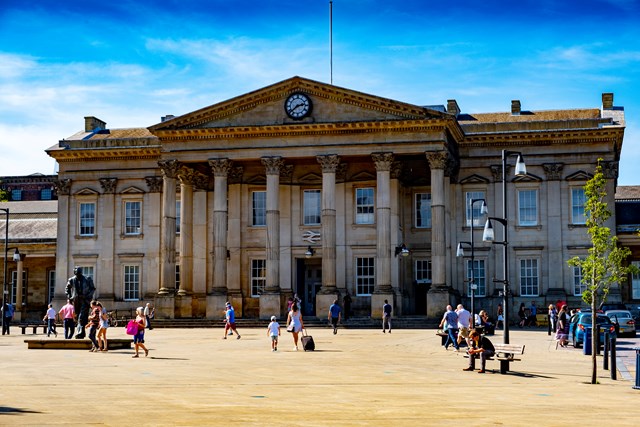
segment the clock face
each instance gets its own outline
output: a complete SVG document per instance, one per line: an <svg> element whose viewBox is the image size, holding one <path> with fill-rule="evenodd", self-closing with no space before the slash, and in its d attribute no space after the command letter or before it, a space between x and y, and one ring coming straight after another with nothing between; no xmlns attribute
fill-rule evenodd
<svg viewBox="0 0 640 427"><path fill-rule="evenodd" d="M301 119L305 117L310 114L312 108L312 104L310 98L306 95L302 93L294 93L288 97L285 103L285 110L288 116L294 119Z"/></svg>

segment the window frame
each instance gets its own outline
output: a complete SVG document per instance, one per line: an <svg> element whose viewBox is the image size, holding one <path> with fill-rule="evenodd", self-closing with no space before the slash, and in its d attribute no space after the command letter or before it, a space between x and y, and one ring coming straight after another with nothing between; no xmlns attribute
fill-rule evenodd
<svg viewBox="0 0 640 427"><path fill-rule="evenodd" d="M518 270L518 281L520 296L527 297L538 297L540 292L540 260L536 257L523 257L518 260L519 267ZM533 265L523 265L523 263L528 263L532 264L535 263L535 275L523 275L523 267L527 273L528 272L533 271ZM524 283L530 281L533 283Z"/></svg>
<svg viewBox="0 0 640 427"><path fill-rule="evenodd" d="M587 284L583 283L582 268L581 266L571 266L572 273L573 287L572 291L574 296L581 296L587 289Z"/></svg>
<svg viewBox="0 0 640 427"><path fill-rule="evenodd" d="M517 203L518 221L518 225L522 227L531 227L539 225L539 192L537 188L518 188L517 191ZM533 198L526 201L533 200L534 203L532 207L530 206L523 206L523 201L520 196L526 193L533 193ZM534 210L532 214L533 220L522 218L531 215L530 210ZM527 213L523 216L523 209Z"/></svg>
<svg viewBox="0 0 640 427"><path fill-rule="evenodd" d="M375 187L371 186L365 186L363 187L356 187L354 193L355 200L354 209L355 218L354 219L355 224L360 225L371 225L375 224ZM369 203L360 203L361 198L368 202ZM366 191L372 194L361 194Z"/></svg>
<svg viewBox="0 0 640 427"><path fill-rule="evenodd" d="M321 225L322 215L322 190L318 189L304 189L302 198L303 202L302 217L303 215L302 222L304 226L317 226ZM308 200L307 196L312 194L316 196L312 199ZM317 221L312 221L313 217L317 218Z"/></svg>
<svg viewBox="0 0 640 427"><path fill-rule="evenodd" d="M486 199L486 192L483 190L472 190L470 191L465 191L465 210L464 208L465 216L465 223L466 227L471 227L471 210L472 208L474 213L473 215L474 221L473 228L484 227L484 222L483 218L484 216L481 212L482 206L479 202L471 206L471 200Z"/></svg>
<svg viewBox="0 0 640 427"><path fill-rule="evenodd" d="M376 268L375 257L356 257L355 262L355 284L356 296L371 296L375 290ZM367 265L363 265L366 261Z"/></svg>
<svg viewBox="0 0 640 427"><path fill-rule="evenodd" d="M78 201L78 235L83 237L96 236L97 212L97 201ZM92 218L82 218L85 214L83 207L85 206L93 206ZM87 221L92 221L92 226L87 226L83 225ZM90 233L83 229L91 229Z"/></svg>
<svg viewBox="0 0 640 427"><path fill-rule="evenodd" d="M56 273L55 269L51 269L47 271L47 290L48 294L47 303L51 303L54 298L55 294Z"/></svg>
<svg viewBox="0 0 640 427"><path fill-rule="evenodd" d="M176 201L176 234L179 235L180 233L181 210L181 200L177 198Z"/></svg>
<svg viewBox="0 0 640 427"><path fill-rule="evenodd" d="M631 286L631 298L635 300L636 299L640 299L640 273L632 273L631 276L630 280ZM631 264L636 266L636 267L640 269L640 261L632 261Z"/></svg>
<svg viewBox="0 0 640 427"><path fill-rule="evenodd" d="M475 265L476 263L475 269L473 272L474 281L477 286L474 295L476 297L486 297L486 263L485 259L475 257L473 261ZM465 259L465 278L467 285L466 287L467 291L467 296L470 297L471 295L471 287L469 281L471 270L471 259Z"/></svg>
<svg viewBox="0 0 640 427"><path fill-rule="evenodd" d="M17 304L17 276L18 270L16 269L11 271L10 275L11 279L10 292L9 299L14 306L15 307L19 307ZM28 269L22 269L22 300L21 302L22 306L26 306L27 302Z"/></svg>
<svg viewBox="0 0 640 427"><path fill-rule="evenodd" d="M419 258L415 259L414 266L414 278L417 284L432 284L432 260L429 258Z"/></svg>
<svg viewBox="0 0 640 427"><path fill-rule="evenodd" d="M249 265L250 271L250 287L251 297L259 297L264 291L266 287L266 258L252 258Z"/></svg>
<svg viewBox="0 0 640 427"><path fill-rule="evenodd" d="M251 207L251 227L266 227L266 190L254 190L250 192L251 196L251 201L250 199ZM257 200L256 195L263 195L262 200ZM262 219L262 222L258 222L258 219Z"/></svg>
<svg viewBox="0 0 640 427"><path fill-rule="evenodd" d="M415 192L414 195L414 224L415 228L424 229L432 229L432 215L431 211L432 201L432 196L431 192ZM428 204L428 208L423 210L421 204ZM428 198L418 198L421 196L428 196Z"/></svg>
<svg viewBox="0 0 640 427"><path fill-rule="evenodd" d="M141 283L142 271L140 263L124 263L122 266L122 281L123 301L140 301L141 297ZM127 278L134 276L137 280L134 281ZM134 272L126 271L130 269L136 270Z"/></svg>
<svg viewBox="0 0 640 427"><path fill-rule="evenodd" d="M40 190L40 200L52 200L53 198L53 193L52 189L48 188L44 188Z"/></svg>
<svg viewBox="0 0 640 427"><path fill-rule="evenodd" d="M587 216L586 215L586 196L584 187L571 187L570 192L570 204L571 220L571 224L576 225L585 225ZM575 192L582 192L582 200L581 200L576 200ZM581 211L576 216L576 210ZM583 204L576 204L576 202L581 202Z"/></svg>
<svg viewBox="0 0 640 427"><path fill-rule="evenodd" d="M126 236L137 236L142 235L143 217L143 201L140 199L133 199L129 200L125 199L123 202L123 234ZM129 209L129 205L133 205L135 204L139 205L137 210L138 216L129 215L133 212ZM135 231L130 231L131 228Z"/></svg>

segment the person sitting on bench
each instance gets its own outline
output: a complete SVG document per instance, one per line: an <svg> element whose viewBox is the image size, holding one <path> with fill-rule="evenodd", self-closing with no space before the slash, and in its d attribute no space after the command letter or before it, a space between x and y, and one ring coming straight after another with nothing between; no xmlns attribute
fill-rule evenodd
<svg viewBox="0 0 640 427"><path fill-rule="evenodd" d="M478 373L485 373L486 361L488 359L495 355L495 349L491 341L486 336L482 336L475 330L471 332L469 337L471 342L471 347L468 351L469 357L469 367L462 369L465 371L473 371L475 368L475 359L479 357L481 361L481 368Z"/></svg>

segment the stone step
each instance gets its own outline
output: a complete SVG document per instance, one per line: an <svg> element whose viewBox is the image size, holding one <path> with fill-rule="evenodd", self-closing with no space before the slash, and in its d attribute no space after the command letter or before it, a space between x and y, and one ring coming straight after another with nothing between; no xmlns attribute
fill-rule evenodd
<svg viewBox="0 0 640 427"><path fill-rule="evenodd" d="M25 339L24 342L28 344L28 349L67 349L90 350L92 347L92 342L88 339ZM131 349L132 339L108 338L107 341L109 350L124 349Z"/></svg>

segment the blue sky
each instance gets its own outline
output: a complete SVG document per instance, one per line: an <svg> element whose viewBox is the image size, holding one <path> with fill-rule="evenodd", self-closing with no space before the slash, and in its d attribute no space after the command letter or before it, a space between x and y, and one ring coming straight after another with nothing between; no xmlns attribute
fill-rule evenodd
<svg viewBox="0 0 640 427"><path fill-rule="evenodd" d="M83 116L94 115L107 122L110 128L145 127L157 123L164 114L180 115L297 75L329 83L329 0L272 1L218 0L183 0L96 2L92 0L38 1L0 0L0 176L54 172L54 162L43 150L83 128ZM335 85L419 105L446 104L447 99L456 99L464 113L510 111L510 100L519 98L525 111L573 108L599 108L602 92L615 92L614 104L625 108L627 124L619 178L620 185L640 185L633 165L640 164L640 0L538 0L469 2L338 0L333 1L333 81Z"/></svg>

